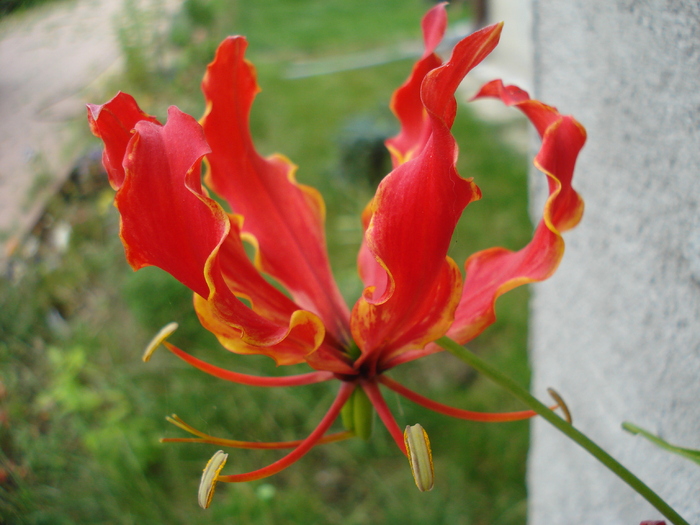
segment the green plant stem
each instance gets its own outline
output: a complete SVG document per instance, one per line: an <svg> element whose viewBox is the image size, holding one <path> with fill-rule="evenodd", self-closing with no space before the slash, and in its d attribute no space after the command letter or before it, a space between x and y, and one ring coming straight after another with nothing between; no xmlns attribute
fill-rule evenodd
<svg viewBox="0 0 700 525"><path fill-rule="evenodd" d="M443 337L434 342L477 370L519 399L559 430L591 454L649 502L675 525L690 525L655 492L589 438L563 419L534 397L525 389L503 374L494 367L448 337Z"/></svg>

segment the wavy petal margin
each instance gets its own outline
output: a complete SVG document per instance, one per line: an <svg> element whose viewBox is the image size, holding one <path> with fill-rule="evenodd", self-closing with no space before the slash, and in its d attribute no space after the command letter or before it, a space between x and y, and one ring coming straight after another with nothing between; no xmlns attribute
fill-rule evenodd
<svg viewBox="0 0 700 525"><path fill-rule="evenodd" d="M544 280L554 273L564 253L564 242L560 233L576 226L582 217L584 202L571 186L576 159L586 140L586 130L572 116L563 116L555 109L529 97L527 93L514 86L505 86L498 80L485 85L474 98L492 97L499 99L509 106L515 106L529 118L542 138L541 148L534 160L534 165L548 177L549 195L544 208L543 216L529 244L516 252L497 247L473 254L465 263L466 276L463 294L453 324L447 335L463 345L478 335L495 320L494 302L502 294L518 286L532 282Z"/></svg>
<svg viewBox="0 0 700 525"><path fill-rule="evenodd" d="M127 147L132 135L132 131L136 124L143 120L158 123L156 118L143 112L131 95L119 91L111 100L102 105L87 104L88 120L93 134L104 141L105 146L102 157L103 164L108 175L110 184L114 190L119 189L123 183L125 174L122 164Z"/></svg>
<svg viewBox="0 0 700 525"><path fill-rule="evenodd" d="M124 156L125 178L115 197L115 204L121 215L120 233L129 263L135 270L152 265L162 268L198 294L207 297L210 291L203 270L208 258L228 233L229 225L225 214L216 203L202 194L200 179L200 165L202 157L210 151L201 129L194 119L172 106L168 112L168 120L165 126L147 121L141 121L136 124Z"/></svg>
<svg viewBox="0 0 700 525"><path fill-rule="evenodd" d="M447 255L454 228L467 204L480 198L480 192L472 180L461 178L456 170L457 146L450 132L456 110L455 92L463 77L495 47L499 38L501 25L494 25L473 34L458 43L449 62L425 75L421 89L421 98L430 122L430 135L421 152L413 159L398 166L383 180L371 205L372 217L365 234L367 248L389 277L384 290L368 285L355 306L351 320L353 335L363 354L356 365L381 366L401 353L422 348L445 333L451 324L461 291L461 275L455 263Z"/></svg>
<svg viewBox="0 0 700 525"><path fill-rule="evenodd" d="M390 108L400 122L401 128L400 133L384 142L391 155L394 168L414 157L423 149L430 135L431 129L429 118L421 100L421 84L428 73L442 64L442 60L434 52L444 36L447 24L447 16L444 2L428 10L422 21L422 27L425 50L423 56L414 66L410 76L404 84L395 91L391 99Z"/></svg>
<svg viewBox="0 0 700 525"><path fill-rule="evenodd" d="M243 58L248 43L242 36L226 38L218 48L215 59L208 67L202 86L207 103L207 110L201 122L212 152L207 158L209 168L206 184L228 201L234 212L245 217L243 228L246 235L253 238L257 247L256 266L276 279L287 288L298 305L319 315L330 332L341 343L347 343L349 311L332 276L326 250L324 229L325 206L319 193L312 188L296 183L295 166L280 154L265 159L256 152L249 130L249 114L254 98L259 91L253 66Z"/></svg>
<svg viewBox="0 0 700 525"><path fill-rule="evenodd" d="M233 261L230 247L234 233L243 254L236 228L232 235L230 219L217 202L208 197L201 186L200 173L201 158L210 151L200 125L191 117L171 106L165 126L144 119L136 123L124 153L124 177L114 199L121 216L120 232L129 264L135 269L153 265L165 270L195 292L196 304L205 304L197 310L204 325L229 344L224 346L243 353L260 353L271 356L280 364L299 363L322 344L325 331L319 318L311 312L300 310L280 293L268 300L263 311L270 319L257 314L237 299L227 285L221 266L221 254L227 255L225 263L253 266L245 256ZM129 112L124 118L117 112L91 111L97 130L102 115L109 115L109 121L128 122ZM236 268L228 268L228 272L235 272ZM267 291L274 291L273 287L268 285Z"/></svg>
<svg viewBox="0 0 700 525"><path fill-rule="evenodd" d="M393 94L390 104L390 108L400 123L401 129L397 135L385 141L385 145L390 153L394 168L415 157L421 152L428 140L432 129L427 111L423 105L420 91L423 80L428 73L442 64L441 58L433 53L443 38L447 25L447 16L444 2L430 9L423 18L421 23L424 43L424 52L420 60L415 64L409 77ZM358 270L365 287L375 286L375 293L383 293L387 284L386 271L379 265L367 246L364 237L358 256ZM363 213L362 221L365 232L369 225L373 208L371 201Z"/></svg>

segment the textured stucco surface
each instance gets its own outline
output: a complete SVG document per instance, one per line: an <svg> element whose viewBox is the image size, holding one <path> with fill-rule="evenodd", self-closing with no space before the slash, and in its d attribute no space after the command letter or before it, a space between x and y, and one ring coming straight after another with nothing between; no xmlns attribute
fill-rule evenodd
<svg viewBox="0 0 700 525"><path fill-rule="evenodd" d="M576 426L585 431L671 503L692 524L700 523L700 469L697 464L661 451L643 439L621 431L621 421L632 421L679 445L700 449L700 134L700 3L696 0L534 0L535 93L538 98L576 116L587 128L589 139L580 160L574 184L586 200L586 213L580 227L566 235L567 252L557 274L550 281L534 286L531 342L535 393L544 398L546 386L555 386L570 405ZM530 525L588 524L637 525L642 519L661 519L660 514L582 451L542 421L535 421L529 468ZM533 182L533 211L541 197L539 184Z"/></svg>

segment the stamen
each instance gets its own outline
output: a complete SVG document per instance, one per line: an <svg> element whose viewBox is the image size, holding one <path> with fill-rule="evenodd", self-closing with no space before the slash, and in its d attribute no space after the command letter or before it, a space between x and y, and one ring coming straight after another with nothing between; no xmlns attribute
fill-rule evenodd
<svg viewBox="0 0 700 525"><path fill-rule="evenodd" d="M209 507L215 491L216 484L218 480L218 475L224 466L229 455L219 449L208 462L203 471L198 493L198 501L200 506L205 510Z"/></svg>
<svg viewBox="0 0 700 525"><path fill-rule="evenodd" d="M281 442L265 442L243 441L232 440L223 438L212 437L206 438L162 438L158 441L162 443L197 443L218 445L232 448L270 450L295 448L301 444L304 440L297 440ZM342 441L356 436L352 431L341 431L336 433L328 434L317 441L316 445L332 443Z"/></svg>
<svg viewBox="0 0 700 525"><path fill-rule="evenodd" d="M385 386L417 404L425 407L438 413L457 418L471 421L488 422L509 422L522 420L531 418L537 415L536 411L530 410L500 413L493 413L470 411L449 406L435 401L425 397L411 390L394 380L384 375L380 375L378 380Z"/></svg>
<svg viewBox="0 0 700 525"><path fill-rule="evenodd" d="M327 381L336 377L332 372L320 371L303 374L277 377L264 377L234 372L212 365L190 355L182 350L167 342L163 342L163 345L174 354L189 364L215 377L240 384L255 386L268 387L298 386L312 384Z"/></svg>
<svg viewBox="0 0 700 525"><path fill-rule="evenodd" d="M404 455L407 455L406 445L405 447L404 437L382 395L375 381L367 381L361 383L362 387L366 393L380 418Z"/></svg>
<svg viewBox="0 0 700 525"><path fill-rule="evenodd" d="M405 443L408 453L408 458L414 480L418 488L421 492L433 490L434 482L434 469L430 444L427 433L420 424L405 427L404 436Z"/></svg>
<svg viewBox="0 0 700 525"><path fill-rule="evenodd" d="M161 438L159 442L172 442L203 443L224 446L233 448L256 449L276 449L293 448L299 446L303 440L299 440L280 442L256 442L233 440L212 436L202 432L189 425L176 415L174 413L171 417L166 417L167 421L184 430L194 435L199 436L198 438ZM351 438L355 435L349 431L343 431L324 436L316 444L322 444L331 443Z"/></svg>
<svg viewBox="0 0 700 525"><path fill-rule="evenodd" d="M166 421L182 429L191 434L204 438L210 437L210 436L196 429L183 421L180 417L175 414L170 415L172 416L166 416Z"/></svg>
<svg viewBox="0 0 700 525"><path fill-rule="evenodd" d="M570 424L572 424L572 417L567 405L563 399L558 393L557 391L552 388L548 388L547 390L549 394L557 403L563 414L566 421Z"/></svg>
<svg viewBox="0 0 700 525"><path fill-rule="evenodd" d="M336 398L326 414L313 432L305 439L300 443L298 447L279 460L259 470L241 474L222 476L218 477L218 481L223 482L246 482L264 478L277 473L286 468L301 458L320 441L321 437L330 427L339 415L341 409L357 386L354 382L343 382Z"/></svg>
<svg viewBox="0 0 700 525"><path fill-rule="evenodd" d="M146 348L142 357L143 362L148 362L150 359L153 353L161 343L162 343L180 326L175 322L171 322L162 328L154 337L149 343Z"/></svg>

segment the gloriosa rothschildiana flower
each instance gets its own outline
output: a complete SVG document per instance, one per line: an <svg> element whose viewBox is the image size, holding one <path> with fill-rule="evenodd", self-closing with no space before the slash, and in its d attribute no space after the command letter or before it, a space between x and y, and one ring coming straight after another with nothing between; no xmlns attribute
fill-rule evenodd
<svg viewBox="0 0 700 525"><path fill-rule="evenodd" d="M363 215L364 238L357 260L365 291L350 311L333 280L325 247L323 201L318 192L295 181L295 166L281 154L265 158L257 154L249 130L249 112L258 89L254 67L243 58L247 42L240 35L224 39L201 84L208 107L200 122L171 106L165 126L141 111L131 96L120 93L104 105L89 105L88 116L93 132L105 142L103 161L116 195L115 204L121 215L121 235L129 264L135 269L153 265L166 270L194 292L194 306L201 322L232 353L268 355L279 365L306 363L315 371L284 377L258 377L221 369L200 360L164 340L175 328L169 327L155 339L147 354L160 343L186 362L220 379L257 386L296 386L338 379L341 388L328 411L311 435L297 442L253 443L221 439L199 432L175 416L170 421L198 437L189 440L246 448L291 448L289 455L254 472L220 475L227 455L219 451L208 464L201 479L200 504L208 507L216 481L239 482L263 478L286 468L316 445L359 435L366 438L374 409L403 453L409 456L416 483L423 491L432 487L432 463L427 435L419 425L401 432L380 391L379 384L421 405L452 417L486 421L509 421L531 417L532 411L488 415L450 407L418 395L385 374L394 367L441 350L433 341L446 335L464 345L494 321L495 298L522 284L545 279L555 271L565 249L560 233L575 226L582 216L583 202L571 186L575 160L585 141L585 129L573 119L534 99L518 88L494 81L483 86L475 98L493 97L524 112L543 140L534 164L547 176L549 191L542 218L528 245L516 252L496 247L473 254L465 263L465 278L447 252L455 226L466 205L482 197L477 185L456 172L457 147L450 130L457 110L454 94L464 76L496 47L502 24L487 27L459 41L446 64L434 53L447 26L444 4L428 11L422 23L425 51L406 82L395 93L390 105L401 125L400 133L387 141L394 169L385 177ZM203 158L207 167L205 185L228 202L233 213L227 213L202 187L200 167ZM342 411L346 432L326 434ZM262 276L270 275L288 290L291 300ZM256 247L253 261L245 254L244 240Z"/></svg>

